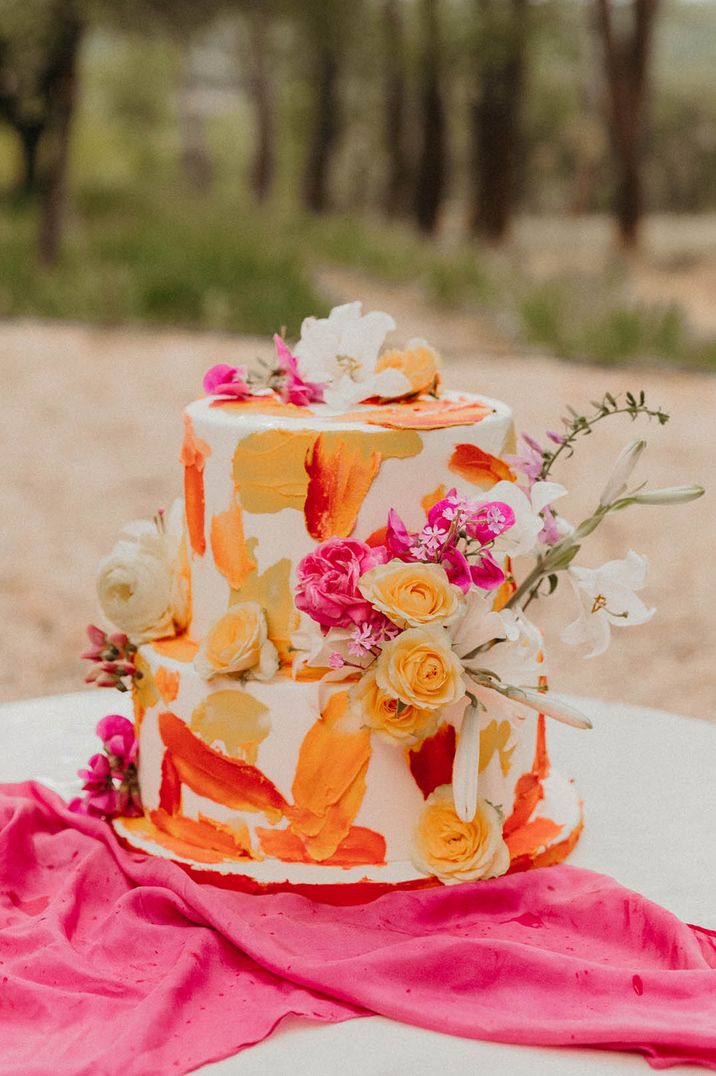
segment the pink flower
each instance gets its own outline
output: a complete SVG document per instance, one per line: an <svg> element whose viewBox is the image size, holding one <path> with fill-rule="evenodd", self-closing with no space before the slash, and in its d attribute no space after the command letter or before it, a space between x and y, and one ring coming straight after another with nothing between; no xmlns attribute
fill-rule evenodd
<svg viewBox="0 0 716 1076"><path fill-rule="evenodd" d="M497 589L505 580L505 573L489 552L483 550L480 560L475 564L470 567L470 574L472 582L475 586L485 590Z"/></svg>
<svg viewBox="0 0 716 1076"><path fill-rule="evenodd" d="M121 715L111 714L101 719L98 724L96 730L98 736L103 743L104 750L110 758L113 772L119 772L123 774L131 763L135 761L137 754L138 746L134 728L131 722Z"/></svg>
<svg viewBox="0 0 716 1076"><path fill-rule="evenodd" d="M487 544L512 527L515 521L514 510L504 502L495 501L482 504L468 520L466 526L466 531L469 536L476 539L483 545Z"/></svg>
<svg viewBox="0 0 716 1076"><path fill-rule="evenodd" d="M301 406L305 406L313 402L323 402L325 383L307 382L299 375L297 359L280 336L276 333L273 338L280 371L284 371L284 378L278 390L282 399L286 402Z"/></svg>
<svg viewBox="0 0 716 1076"><path fill-rule="evenodd" d="M203 378L203 388L207 395L223 396L242 400L248 398L251 394L251 389L247 381L248 373L247 366L233 367L226 364L218 364L208 369Z"/></svg>
<svg viewBox="0 0 716 1076"><path fill-rule="evenodd" d="M508 455L504 457L505 461L516 470L520 472L529 479L530 486L538 479L542 471L543 462L541 445L529 435L522 432L522 439L526 445L521 455Z"/></svg>
<svg viewBox="0 0 716 1076"><path fill-rule="evenodd" d="M84 798L75 798L69 805L69 809L78 813L102 817L107 817L116 813L118 801L117 792L112 777L112 772L109 760L106 755L98 753L92 756L87 763L87 767L78 771L78 775L83 781Z"/></svg>
<svg viewBox="0 0 716 1076"><path fill-rule="evenodd" d="M377 622L384 619L361 594L357 586L360 576L371 568L388 560L384 546L372 547L358 540L333 538L321 544L298 563L297 572L296 606L311 617L326 631L332 627L362 626L366 621Z"/></svg>
<svg viewBox="0 0 716 1076"><path fill-rule="evenodd" d="M549 506L545 506L541 513L544 523L543 529L538 536L538 540L545 545L553 545L560 540L562 536L559 530L554 512Z"/></svg>

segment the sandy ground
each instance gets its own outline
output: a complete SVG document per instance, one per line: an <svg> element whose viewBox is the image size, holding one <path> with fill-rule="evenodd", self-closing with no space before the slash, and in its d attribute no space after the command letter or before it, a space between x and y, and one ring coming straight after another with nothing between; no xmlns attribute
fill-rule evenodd
<svg viewBox="0 0 716 1076"><path fill-rule="evenodd" d="M0 488L0 696L3 700L75 690L82 685L84 666L77 656L84 644L84 625L97 617L93 582L98 559L110 550L124 522L149 515L180 493L180 407L197 394L203 371L212 363L249 361L266 351L266 341L176 331L152 332L21 321L0 324L0 379L6 400L0 437L3 464ZM640 472L653 486L695 481L712 488L705 499L682 508L640 508L609 520L584 551L582 562L593 567L632 548L649 555L651 574L647 600L659 608L655 620L643 628L618 632L608 654L585 662L554 640L555 628L572 616L568 587L561 588L537 615L547 632L555 689L626 701L716 720L716 574L713 551L716 545L713 468L716 445L716 378L704 375L574 367L547 357L511 355L507 344L471 315L436 313L417 292L374 284L352 274L335 272L322 282L336 300L360 295L368 306L390 310L398 320L401 336L424 335L447 355L447 383L511 401L519 427L537 434L556 425L567 403L581 408L607 391L644 388L651 403L670 409L674 419L664 428L641 422L637 431L650 442ZM563 510L573 520L589 508L621 446L637 432L625 418L606 422L559 475L575 492Z"/></svg>

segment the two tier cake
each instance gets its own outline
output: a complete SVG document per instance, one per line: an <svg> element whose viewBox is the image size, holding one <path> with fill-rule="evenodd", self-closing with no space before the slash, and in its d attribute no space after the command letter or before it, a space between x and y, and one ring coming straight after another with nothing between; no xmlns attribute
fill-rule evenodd
<svg viewBox="0 0 716 1076"><path fill-rule="evenodd" d="M507 459L515 449L511 411L504 403L472 394L440 391L439 357L423 340L380 350L393 320L349 303L322 320L308 319L293 352L277 337L277 363L258 384L243 368L215 367L205 377L206 395L187 406L183 416L184 505L129 529L99 572L99 599L108 618L129 640L142 815L115 819L116 832L134 846L245 887L426 884L487 877L564 858L580 835L582 810L573 785L550 770L539 693L546 683L541 637L513 599L519 588L514 564L544 541L550 489L522 489Z"/></svg>

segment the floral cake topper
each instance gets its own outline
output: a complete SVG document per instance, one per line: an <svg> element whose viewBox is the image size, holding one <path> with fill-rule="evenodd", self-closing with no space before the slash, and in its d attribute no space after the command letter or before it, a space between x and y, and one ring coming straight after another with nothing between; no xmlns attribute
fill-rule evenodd
<svg viewBox="0 0 716 1076"><path fill-rule="evenodd" d="M203 386L206 394L219 400L239 402L263 397L298 406L321 402L339 412L367 400L388 403L426 393L436 394L439 387L440 356L422 339L409 340L404 349L397 348L382 350L387 335L396 328L394 318L377 310L363 315L360 301L334 307L326 318L309 317L303 320L300 338L292 351L280 335L273 336L276 358L274 365L263 364L262 374L250 373L247 366L234 367L222 363L211 367L203 377Z"/></svg>

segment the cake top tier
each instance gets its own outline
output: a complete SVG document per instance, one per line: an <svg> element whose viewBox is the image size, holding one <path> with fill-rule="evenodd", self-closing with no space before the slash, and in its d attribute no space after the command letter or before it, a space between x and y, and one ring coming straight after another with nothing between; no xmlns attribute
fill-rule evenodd
<svg viewBox="0 0 716 1076"><path fill-rule="evenodd" d="M259 428L295 430L302 427L325 430L359 430L365 432L387 429L424 431L486 423L503 423L511 417L510 408L502 402L476 394L450 391L434 396L422 394L409 399L382 403L370 402L356 404L344 410L338 410L321 401L300 407L272 395L255 395L239 400L211 395L193 402L185 410L195 426L213 429L217 432L244 427L247 421Z"/></svg>

